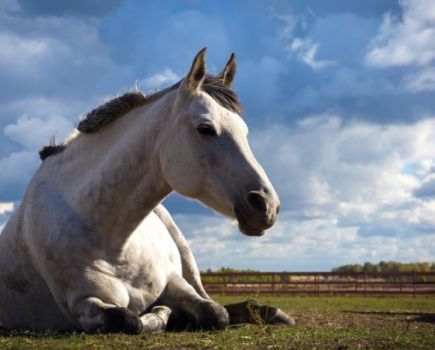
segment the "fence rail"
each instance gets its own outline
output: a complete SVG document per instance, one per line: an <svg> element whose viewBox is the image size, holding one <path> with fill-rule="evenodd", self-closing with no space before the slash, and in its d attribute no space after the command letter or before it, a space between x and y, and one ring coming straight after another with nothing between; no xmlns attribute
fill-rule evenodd
<svg viewBox="0 0 435 350"><path fill-rule="evenodd" d="M358 295L374 295L393 294L422 295L435 295L435 272L403 272L381 273L361 273L323 272L239 272L235 273L215 272L201 273L202 280L207 293L232 294L307 294L322 295L326 294L333 295L339 294Z"/></svg>

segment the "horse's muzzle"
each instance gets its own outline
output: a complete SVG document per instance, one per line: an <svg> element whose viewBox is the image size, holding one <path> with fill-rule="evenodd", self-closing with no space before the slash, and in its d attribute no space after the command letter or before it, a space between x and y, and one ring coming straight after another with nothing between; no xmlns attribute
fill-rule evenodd
<svg viewBox="0 0 435 350"><path fill-rule="evenodd" d="M250 236L261 236L265 234L266 230L274 224L280 207L279 201L276 196L272 197L265 195L259 191L250 191L246 197L246 200L240 203L234 207L234 212L237 219L240 231L244 234Z"/></svg>

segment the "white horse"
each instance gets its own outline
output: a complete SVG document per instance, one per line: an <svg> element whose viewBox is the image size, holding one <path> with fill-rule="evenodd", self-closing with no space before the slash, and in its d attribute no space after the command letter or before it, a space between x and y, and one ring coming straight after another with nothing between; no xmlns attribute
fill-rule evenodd
<svg viewBox="0 0 435 350"><path fill-rule="evenodd" d="M221 214L238 220L240 230L247 235L260 236L273 224L279 209L279 200L265 173L252 154L247 141L248 128L240 116L241 108L238 97L230 88L236 69L235 56L231 57L222 73L217 76L205 75L205 48L197 54L188 74L182 81L162 91L146 96L139 92L129 92L91 111L64 145L45 147L40 154L43 162L31 181L21 203L0 235L0 324L9 329L53 330L83 330L87 332L124 332L133 334L185 327L192 329L223 329L230 323L253 322L259 317L266 323L293 323L293 319L279 309L249 301L224 307L212 301L203 288L196 263L184 237L160 202L173 191L198 200Z"/></svg>

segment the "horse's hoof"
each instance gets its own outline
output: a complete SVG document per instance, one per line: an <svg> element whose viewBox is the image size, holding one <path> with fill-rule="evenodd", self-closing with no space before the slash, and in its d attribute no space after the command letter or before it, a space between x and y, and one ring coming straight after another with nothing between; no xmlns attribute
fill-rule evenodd
<svg viewBox="0 0 435 350"><path fill-rule="evenodd" d="M270 324L274 324L291 325L295 325L296 323L294 318L288 315L283 311L279 308L272 308L270 309L274 309L274 314L273 316L269 318L268 323Z"/></svg>
<svg viewBox="0 0 435 350"><path fill-rule="evenodd" d="M229 324L229 316L227 310L222 305L212 302L206 302L200 306L200 315L198 321L198 328L205 330L223 330L227 328Z"/></svg>
<svg viewBox="0 0 435 350"><path fill-rule="evenodd" d="M135 334L139 334L142 332L143 328L142 322L139 317L135 313L131 311L126 308L120 307L115 307L104 310L104 324L101 331L105 333L118 333Z"/></svg>

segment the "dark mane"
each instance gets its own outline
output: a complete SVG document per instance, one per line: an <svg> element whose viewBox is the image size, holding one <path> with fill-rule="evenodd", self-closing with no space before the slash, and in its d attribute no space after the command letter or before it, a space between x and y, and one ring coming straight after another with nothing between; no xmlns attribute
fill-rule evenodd
<svg viewBox="0 0 435 350"><path fill-rule="evenodd" d="M243 115L243 108L241 104L239 96L229 87L223 84L222 80L219 76L206 75L206 76L201 86L202 90L212 97L218 103L225 108L234 112L241 116Z"/></svg>
<svg viewBox="0 0 435 350"><path fill-rule="evenodd" d="M61 144L57 145L50 145L42 147L40 151L39 150L39 155L41 160L45 160L47 157L63 152L66 146Z"/></svg>
<svg viewBox="0 0 435 350"><path fill-rule="evenodd" d="M180 81L175 84L158 92L148 95L146 95L139 91L130 91L107 102L94 109L85 116L78 124L77 129L82 133L94 133L136 108L143 106L157 100L168 92L176 89L180 86L182 81ZM209 95L223 107L242 116L243 109L238 95L229 87L223 84L222 78L217 76L206 75L200 88ZM67 146L51 144L42 148L39 153L42 160L52 155L62 152Z"/></svg>
<svg viewBox="0 0 435 350"><path fill-rule="evenodd" d="M140 91L131 91L133 92L128 92L105 103L94 109L86 115L86 117L80 121L77 127L78 130L83 133L93 133L134 109L143 105L146 104L147 100L146 96Z"/></svg>

